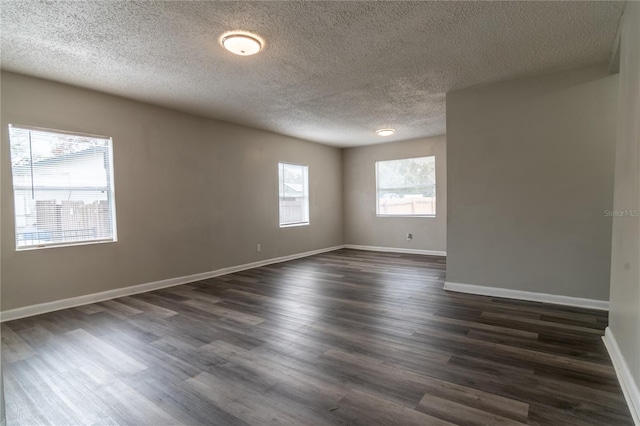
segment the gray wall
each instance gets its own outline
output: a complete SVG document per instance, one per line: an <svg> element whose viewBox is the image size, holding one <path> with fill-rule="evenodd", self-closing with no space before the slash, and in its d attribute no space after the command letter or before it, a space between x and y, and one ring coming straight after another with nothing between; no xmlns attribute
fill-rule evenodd
<svg viewBox="0 0 640 426"><path fill-rule="evenodd" d="M601 300L609 298L611 219L603 211L612 208L612 194L617 115L617 76L608 76L605 66L573 71L455 91L447 95L448 214L447 247L447 281L451 282Z"/></svg>
<svg viewBox="0 0 640 426"><path fill-rule="evenodd" d="M1 224L2 310L10 309L217 269L343 244L341 150L275 134L203 118L48 81L2 72ZM12 188L7 127L9 123L113 136L118 242L15 252ZM310 176L310 226L278 228L277 161L308 164ZM262 244L262 252L256 252L256 243Z"/></svg>
<svg viewBox="0 0 640 426"><path fill-rule="evenodd" d="M345 149L343 153L343 188L345 243L347 244L440 251L446 251L446 208L447 204L446 151L446 140L444 136ZM375 162L379 160L389 160L432 155L436 156L436 217L376 217L376 197ZM414 238L411 242L406 240L406 233L412 233Z"/></svg>
<svg viewBox="0 0 640 426"><path fill-rule="evenodd" d="M628 2L624 13L621 32L620 79L620 114L618 139L616 151L616 162L614 196L614 209L620 211L640 211L640 2ZM613 219L613 227L609 326L616 340L637 385L640 385L640 217L626 214Z"/></svg>

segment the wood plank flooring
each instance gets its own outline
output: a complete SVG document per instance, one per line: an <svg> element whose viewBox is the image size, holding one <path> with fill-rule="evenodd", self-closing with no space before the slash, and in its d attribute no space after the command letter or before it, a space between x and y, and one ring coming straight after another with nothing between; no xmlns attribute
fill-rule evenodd
<svg viewBox="0 0 640 426"><path fill-rule="evenodd" d="M2 352L8 425L152 425L507 425L632 425L632 420L601 338L607 323L607 313L582 309L444 292L445 258L372 252L345 249L166 289L46 314L2 324Z"/></svg>

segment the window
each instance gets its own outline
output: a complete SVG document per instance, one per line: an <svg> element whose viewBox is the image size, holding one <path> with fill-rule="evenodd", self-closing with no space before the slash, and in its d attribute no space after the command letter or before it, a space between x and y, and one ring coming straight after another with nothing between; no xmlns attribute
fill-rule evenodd
<svg viewBox="0 0 640 426"><path fill-rule="evenodd" d="M116 240L115 211L113 181L112 143L111 138L75 134L32 128L16 127L9 125L15 211L16 248L20 249Z"/></svg>
<svg viewBox="0 0 640 426"><path fill-rule="evenodd" d="M376 162L376 178L377 216L436 216L435 167L435 156L423 157Z"/></svg>
<svg viewBox="0 0 640 426"><path fill-rule="evenodd" d="M281 227L299 225L305 225L309 224L309 203L308 180L308 166L283 163L279 163L279 221Z"/></svg>

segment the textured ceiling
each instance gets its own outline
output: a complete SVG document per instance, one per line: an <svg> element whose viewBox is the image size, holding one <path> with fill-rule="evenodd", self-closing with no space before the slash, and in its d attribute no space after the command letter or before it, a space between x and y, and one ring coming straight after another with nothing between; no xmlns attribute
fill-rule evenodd
<svg viewBox="0 0 640 426"><path fill-rule="evenodd" d="M608 61L624 2L139 2L129 1L51 2L1 1L1 64L3 69L77 85L190 112L336 146L353 146L435 135L445 133L445 93L455 89ZM257 33L267 41L262 53L249 57L234 56L220 47L218 39L227 30L244 30ZM397 128L397 134L386 139L373 134L378 127Z"/></svg>

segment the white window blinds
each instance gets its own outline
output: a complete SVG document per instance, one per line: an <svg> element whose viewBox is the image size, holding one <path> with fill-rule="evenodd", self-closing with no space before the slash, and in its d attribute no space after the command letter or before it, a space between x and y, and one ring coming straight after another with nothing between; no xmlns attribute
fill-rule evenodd
<svg viewBox="0 0 640 426"><path fill-rule="evenodd" d="M112 140L108 138L21 127L9 126L14 196L16 243L18 249L116 240L115 209L113 183Z"/></svg>
<svg viewBox="0 0 640 426"><path fill-rule="evenodd" d="M308 166L284 163L279 163L279 210L280 226L305 225L309 223L309 201L308 178Z"/></svg>

